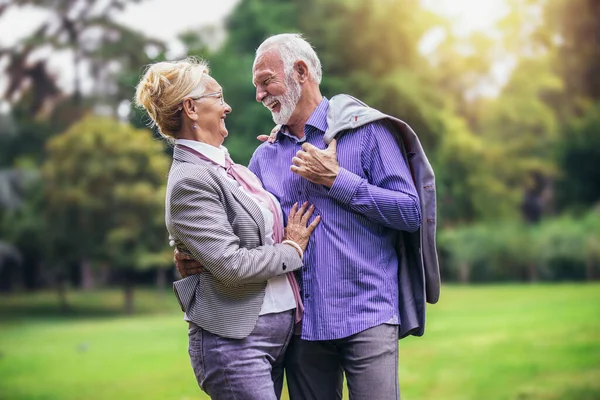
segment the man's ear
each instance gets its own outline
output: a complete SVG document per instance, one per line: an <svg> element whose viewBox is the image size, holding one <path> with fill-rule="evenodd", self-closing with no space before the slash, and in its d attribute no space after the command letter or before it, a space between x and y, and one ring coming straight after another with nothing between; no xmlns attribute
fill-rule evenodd
<svg viewBox="0 0 600 400"><path fill-rule="evenodd" d="M298 60L294 65L294 70L297 74L299 83L303 83L307 82L310 78L309 70L307 65L304 61L300 60Z"/></svg>

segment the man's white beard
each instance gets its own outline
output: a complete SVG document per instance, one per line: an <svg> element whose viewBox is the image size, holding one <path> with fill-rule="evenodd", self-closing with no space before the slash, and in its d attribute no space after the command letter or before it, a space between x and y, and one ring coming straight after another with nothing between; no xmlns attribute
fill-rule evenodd
<svg viewBox="0 0 600 400"><path fill-rule="evenodd" d="M290 75L286 80L286 91L283 95L275 96L269 96L263 100L263 103L268 104L272 103L274 99L280 103L280 108L279 112L271 111L274 122L279 125L284 125L288 123L301 97L301 85Z"/></svg>

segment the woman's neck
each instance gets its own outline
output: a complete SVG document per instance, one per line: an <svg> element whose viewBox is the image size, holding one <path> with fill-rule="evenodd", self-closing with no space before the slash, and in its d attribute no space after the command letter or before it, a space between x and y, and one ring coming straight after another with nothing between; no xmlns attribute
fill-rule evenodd
<svg viewBox="0 0 600 400"><path fill-rule="evenodd" d="M200 142L219 148L222 143L216 143L215 141L207 140L206 137L211 137L208 135L203 135L200 130L186 129L182 129L175 138L180 139L191 140Z"/></svg>

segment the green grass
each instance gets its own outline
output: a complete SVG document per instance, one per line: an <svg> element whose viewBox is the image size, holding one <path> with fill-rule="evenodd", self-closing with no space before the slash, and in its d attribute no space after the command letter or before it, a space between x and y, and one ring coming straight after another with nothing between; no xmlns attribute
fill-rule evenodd
<svg viewBox="0 0 600 400"><path fill-rule="evenodd" d="M440 304L429 307L427 332L423 338L408 338L400 342L400 372L403 400L432 399L496 399L585 400L600 399L600 284L563 285L445 286ZM136 294L137 314L130 318L121 313L121 292L115 291L70 294L71 310L64 316L56 312L56 296L52 293L0 296L0 400L6 400L207 399L197 386L187 358L186 328L176 302L169 292L160 300L152 290L139 290Z"/></svg>

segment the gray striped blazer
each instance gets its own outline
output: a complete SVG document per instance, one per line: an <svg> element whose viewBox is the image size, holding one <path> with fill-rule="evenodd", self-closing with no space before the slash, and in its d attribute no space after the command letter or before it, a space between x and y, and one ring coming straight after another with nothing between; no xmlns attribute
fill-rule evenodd
<svg viewBox="0 0 600 400"><path fill-rule="evenodd" d="M240 339L249 335L255 326L263 301L266 283L269 278L301 268L302 262L295 249L289 245L277 244L273 246L263 246L265 232L264 219L261 211L254 201L240 189L236 183L219 174L196 155L176 145L167 185L165 211L167 230L180 251L188 253L202 264L207 271L174 282L174 290L182 309L190 320L202 328L220 336Z"/></svg>

